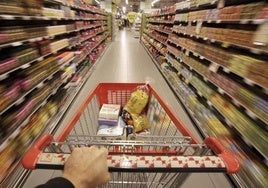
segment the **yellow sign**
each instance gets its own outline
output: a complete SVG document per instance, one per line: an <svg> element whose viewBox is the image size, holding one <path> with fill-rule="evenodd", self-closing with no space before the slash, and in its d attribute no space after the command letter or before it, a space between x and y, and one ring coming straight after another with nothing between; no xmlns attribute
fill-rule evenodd
<svg viewBox="0 0 268 188"><path fill-rule="evenodd" d="M137 13L135 12L129 12L127 15L128 21L131 23L133 23L135 20L137 16Z"/></svg>

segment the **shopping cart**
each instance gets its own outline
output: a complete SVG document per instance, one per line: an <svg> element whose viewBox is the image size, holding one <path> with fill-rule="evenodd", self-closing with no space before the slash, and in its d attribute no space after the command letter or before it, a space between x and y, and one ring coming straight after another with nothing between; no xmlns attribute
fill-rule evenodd
<svg viewBox="0 0 268 188"><path fill-rule="evenodd" d="M239 169L239 164L233 155L227 150L213 137L206 138L203 143L198 143L195 138L175 115L152 87L148 84L149 92L149 101L146 107L147 118L150 123L150 130L141 134L131 133L127 134L127 126L123 135L117 136L97 136L98 124L98 115L102 104L116 104L125 105L134 89L138 86L144 85L144 83L100 83L88 96L84 102L64 129L55 140L51 134L46 134L37 141L33 147L29 149L22 160L23 166L28 169L34 169L38 168L47 169L63 169L64 163L70 154L74 147L89 146L93 145L102 147L106 147L109 151L108 160L109 171L112 172L110 183L101 187L179 187L190 173L203 172L207 172L236 173Z"/></svg>

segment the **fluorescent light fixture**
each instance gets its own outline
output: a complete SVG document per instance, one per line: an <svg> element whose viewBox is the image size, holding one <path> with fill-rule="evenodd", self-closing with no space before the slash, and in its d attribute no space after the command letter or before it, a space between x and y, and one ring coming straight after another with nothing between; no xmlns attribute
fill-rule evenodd
<svg viewBox="0 0 268 188"><path fill-rule="evenodd" d="M97 0L94 1L99 4L101 3Z"/></svg>
<svg viewBox="0 0 268 188"><path fill-rule="evenodd" d="M128 0L125 0L125 3L128 4L129 3Z"/></svg>
<svg viewBox="0 0 268 188"><path fill-rule="evenodd" d="M161 0L154 0L151 4L151 6L154 6L155 3Z"/></svg>
<svg viewBox="0 0 268 188"><path fill-rule="evenodd" d="M124 15L126 12L126 7L124 5L122 8L123 10Z"/></svg>

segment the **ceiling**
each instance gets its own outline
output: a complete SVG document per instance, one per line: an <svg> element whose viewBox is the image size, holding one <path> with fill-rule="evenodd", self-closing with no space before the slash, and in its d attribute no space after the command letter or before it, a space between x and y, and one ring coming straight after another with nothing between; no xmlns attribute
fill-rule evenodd
<svg viewBox="0 0 268 188"><path fill-rule="evenodd" d="M140 6L140 2L143 2L151 4L154 0L112 0L112 2L120 8L125 7L126 7L127 11L132 11L136 12L139 11ZM177 0L158 0L160 1L156 2L152 8L159 8L167 6L173 5L179 1Z"/></svg>

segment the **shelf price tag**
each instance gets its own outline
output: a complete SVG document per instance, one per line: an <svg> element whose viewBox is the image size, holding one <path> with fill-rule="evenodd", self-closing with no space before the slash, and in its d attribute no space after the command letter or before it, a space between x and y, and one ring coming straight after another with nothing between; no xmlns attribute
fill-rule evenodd
<svg viewBox="0 0 268 188"><path fill-rule="evenodd" d="M224 67L223 70L224 72L229 73L231 72L228 68Z"/></svg>
<svg viewBox="0 0 268 188"><path fill-rule="evenodd" d="M251 86L255 85L253 84L255 83L247 78L244 78L244 82Z"/></svg>
<svg viewBox="0 0 268 188"><path fill-rule="evenodd" d="M218 92L223 95L225 93L224 90L223 90L220 88L218 88Z"/></svg>
<svg viewBox="0 0 268 188"><path fill-rule="evenodd" d="M227 42L223 42L221 46L225 48L227 48L231 45Z"/></svg>
<svg viewBox="0 0 268 188"><path fill-rule="evenodd" d="M256 120L257 118L255 114L251 111L248 109L246 109L247 114L253 119Z"/></svg>
<svg viewBox="0 0 268 188"><path fill-rule="evenodd" d="M0 75L0 81L5 79L10 75L8 74L2 74L4 75Z"/></svg>
<svg viewBox="0 0 268 188"><path fill-rule="evenodd" d="M185 52L186 56L189 56L189 52L190 54L189 50L186 50Z"/></svg>
<svg viewBox="0 0 268 188"><path fill-rule="evenodd" d="M213 104L209 101L207 101L207 104L211 107L213 107Z"/></svg>
<svg viewBox="0 0 268 188"><path fill-rule="evenodd" d="M225 5L225 0L218 0L217 8L220 9L224 7Z"/></svg>
<svg viewBox="0 0 268 188"><path fill-rule="evenodd" d="M233 127L233 125L229 119L225 118L225 121L227 124L228 125L231 127Z"/></svg>
<svg viewBox="0 0 268 188"><path fill-rule="evenodd" d="M234 99L232 99L232 101L237 107L241 107L240 103L236 100Z"/></svg>
<svg viewBox="0 0 268 188"><path fill-rule="evenodd" d="M217 71L219 67L219 65L215 63L213 63L209 66L209 70L213 72L217 72Z"/></svg>
<svg viewBox="0 0 268 188"><path fill-rule="evenodd" d="M195 33L199 35L201 33L202 23L204 23L200 20L198 20L197 23L195 32L197 32Z"/></svg>

